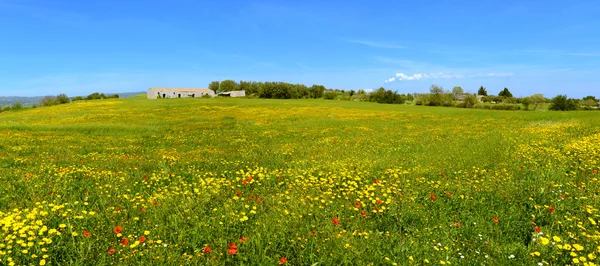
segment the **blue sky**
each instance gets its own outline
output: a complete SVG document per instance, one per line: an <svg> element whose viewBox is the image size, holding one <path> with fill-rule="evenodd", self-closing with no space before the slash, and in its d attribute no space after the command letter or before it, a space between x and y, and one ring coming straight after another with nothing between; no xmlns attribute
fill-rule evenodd
<svg viewBox="0 0 600 266"><path fill-rule="evenodd" d="M518 97L540 92L549 97L565 93L572 97L591 95L600 96L600 1L511 1L281 1L103 0L0 0L0 96L28 96L66 93L71 96L84 95L93 92L119 92L144 91L150 87L206 87L210 81L227 79L322 84L332 88L349 89L365 89L383 87L401 92L426 92L432 83L448 89L460 84L466 91L475 92L482 84L494 95L506 86Z"/></svg>

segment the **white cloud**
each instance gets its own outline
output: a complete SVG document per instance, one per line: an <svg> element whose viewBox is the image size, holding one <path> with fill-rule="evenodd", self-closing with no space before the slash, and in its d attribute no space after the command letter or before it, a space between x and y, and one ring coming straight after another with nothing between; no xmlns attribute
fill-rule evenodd
<svg viewBox="0 0 600 266"><path fill-rule="evenodd" d="M374 91L373 89L365 89L363 90L367 93L370 93Z"/></svg>
<svg viewBox="0 0 600 266"><path fill-rule="evenodd" d="M402 81L406 80L407 81L429 79L455 79L466 78L487 77L502 77L513 76L513 73L492 73L480 74L466 75L456 74L434 73L417 73L409 75L402 73L396 73L395 76L384 81L386 83L390 83L396 81Z"/></svg>

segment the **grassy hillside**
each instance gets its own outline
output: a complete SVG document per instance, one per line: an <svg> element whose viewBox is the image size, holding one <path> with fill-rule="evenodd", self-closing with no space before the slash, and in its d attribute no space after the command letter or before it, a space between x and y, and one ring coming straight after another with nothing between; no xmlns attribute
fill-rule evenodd
<svg viewBox="0 0 600 266"><path fill-rule="evenodd" d="M600 251L598 181L600 130L600 116L592 112L513 112L317 100L202 99L172 99L150 100L141 97L91 101L0 114L0 264L109 264L113 264L271 265L283 262L294 265L477 264L515 265L560 264L592 262Z"/></svg>

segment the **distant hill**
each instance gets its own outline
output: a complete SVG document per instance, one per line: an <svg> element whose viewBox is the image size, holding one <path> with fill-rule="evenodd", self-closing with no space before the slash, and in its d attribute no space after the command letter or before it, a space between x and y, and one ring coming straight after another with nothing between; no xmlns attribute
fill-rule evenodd
<svg viewBox="0 0 600 266"><path fill-rule="evenodd" d="M39 104L42 99L47 96L22 97L18 96L10 96L8 97L0 97L0 106L6 106L11 105L16 103L20 103L24 105L25 106L30 106ZM133 97L140 94L144 94L147 92L126 92L124 93L104 93L107 95L111 95L118 94L120 98L124 98ZM87 95L80 95L85 97Z"/></svg>

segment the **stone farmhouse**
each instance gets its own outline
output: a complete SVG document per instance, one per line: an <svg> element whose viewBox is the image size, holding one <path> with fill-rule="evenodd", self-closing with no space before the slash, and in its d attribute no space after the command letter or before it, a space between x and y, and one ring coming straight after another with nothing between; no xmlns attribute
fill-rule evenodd
<svg viewBox="0 0 600 266"><path fill-rule="evenodd" d="M147 92L148 99L165 98L192 98L201 97L207 95L211 97L216 97L215 92L207 88L150 88Z"/></svg>

